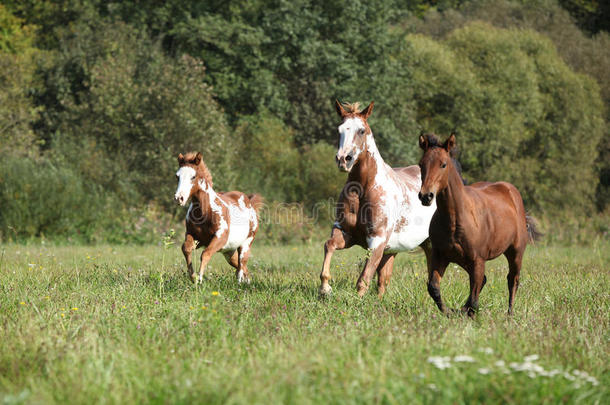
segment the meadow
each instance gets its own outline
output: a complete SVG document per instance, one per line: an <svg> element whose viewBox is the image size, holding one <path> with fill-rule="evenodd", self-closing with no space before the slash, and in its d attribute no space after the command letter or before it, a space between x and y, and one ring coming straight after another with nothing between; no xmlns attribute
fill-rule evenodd
<svg viewBox="0 0 610 405"><path fill-rule="evenodd" d="M363 299L356 297L355 284L366 251L356 248L336 253L332 262L333 295L320 301L317 292L322 255L322 243L281 246L254 246L250 267L252 283L238 286L233 271L219 254L213 258L203 285L197 287L188 282L179 246L105 246L83 247L0 245L0 403L25 403L299 403L386 403L609 403L610 303L610 243L601 240L588 247L528 246L513 318L507 316L506 262L503 258L487 263L488 282L481 295L480 310L475 319L442 316L427 293L425 259L422 253L399 254L390 286L382 301L377 298L374 285ZM450 266L440 288L448 306L459 307L467 297L468 281L465 271Z"/></svg>

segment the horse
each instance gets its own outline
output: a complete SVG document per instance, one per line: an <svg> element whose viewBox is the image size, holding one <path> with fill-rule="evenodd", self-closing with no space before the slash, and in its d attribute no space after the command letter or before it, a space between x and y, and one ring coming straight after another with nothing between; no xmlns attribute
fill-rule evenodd
<svg viewBox="0 0 610 405"><path fill-rule="evenodd" d="M419 144L424 153L419 163L422 175L422 185L418 196L423 205L431 206L436 202L437 209L431 220L429 234L433 250L427 259L428 274L428 292L442 313L449 313L441 298L439 287L441 279L449 263L456 263L466 270L470 279L470 295L461 310L472 318L478 309L479 295L486 282L485 269L485 262L504 254L509 264L508 282L509 298L508 314L512 314L515 295L518 287L523 255L528 242L532 242L540 237L533 219L526 213L521 195L515 186L506 182L479 182L468 186L463 184L450 155L457 145L456 135L452 134L442 145L435 135L422 135L419 139Z"/></svg>
<svg viewBox="0 0 610 405"><path fill-rule="evenodd" d="M335 101L335 107L343 122L338 128L339 140L336 162L340 170L349 174L339 198L336 208L336 219L332 227L330 238L324 243L324 259L320 276L321 282L319 292L321 296L328 296L333 289L329 286L331 257L335 251L348 248L357 245L369 250L369 254L357 283L357 291L360 297L364 295L375 272L378 272L378 296L382 297L391 276L395 256L398 252L412 250L420 245L426 253L430 250L427 243L429 223L435 210L435 206L423 206L416 195L421 185L419 166L415 165L404 167L392 168L384 162L378 150L371 130L367 122L373 110L374 103L370 103L366 108L359 112L359 103L342 105L339 101Z"/></svg>
<svg viewBox="0 0 610 405"><path fill-rule="evenodd" d="M213 254L219 251L223 253L228 263L235 268L238 282L250 282L247 266L252 244L258 228L258 213L263 201L261 196L257 194L247 195L239 191L221 192L214 192L212 177L202 158L202 153L178 154L179 169L176 173L178 185L174 198L182 207L192 198L187 212L185 222L186 231L182 251L185 258L190 279L196 284L202 281L206 266ZM194 271L191 258L192 251L201 246L206 246L202 253L198 278Z"/></svg>

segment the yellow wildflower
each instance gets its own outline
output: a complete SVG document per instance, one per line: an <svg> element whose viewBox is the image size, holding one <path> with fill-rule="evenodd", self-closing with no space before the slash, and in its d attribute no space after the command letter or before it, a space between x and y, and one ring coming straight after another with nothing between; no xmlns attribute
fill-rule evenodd
<svg viewBox="0 0 610 405"><path fill-rule="evenodd" d="M213 291L211 294L214 296L218 296L219 294L219 292L217 291Z"/></svg>

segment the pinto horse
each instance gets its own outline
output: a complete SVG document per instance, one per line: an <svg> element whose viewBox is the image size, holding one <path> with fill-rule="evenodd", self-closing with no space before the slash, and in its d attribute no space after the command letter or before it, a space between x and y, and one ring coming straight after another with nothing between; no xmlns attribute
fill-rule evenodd
<svg viewBox="0 0 610 405"><path fill-rule="evenodd" d="M230 265L236 269L236 275L238 282L249 281L247 265L250 254L250 249L258 228L258 210L262 204L262 199L258 194L248 195L237 191L225 192L214 192L212 177L202 159L202 155L198 152L178 156L179 169L176 174L178 185L174 198L180 205L185 206L192 196L192 201L188 209L185 222L186 227L185 240L182 246L182 250L186 260L189 276L194 283L202 281L206 266L214 253L221 251ZM192 251L201 246L206 246L201 256L200 269L197 277L192 265Z"/></svg>
<svg viewBox="0 0 610 405"><path fill-rule="evenodd" d="M419 167L415 165L401 168L392 168L384 162L379 152L367 121L373 110L373 102L360 112L357 104L344 106L336 100L336 109L343 122L338 128L339 136L339 146L336 159L339 169L349 173L346 183L339 197L336 212L336 220L332 228L331 236L324 245L324 260L320 276L321 282L319 291L322 296L330 294L332 290L329 284L331 258L335 250L348 248L355 245L368 249L370 253L357 283L357 291L360 296L364 295L375 272L378 272L378 293L380 297L384 294L386 286L390 279L395 256L398 252L411 250L421 245L428 253L428 230L430 221L435 210L434 206L423 206L417 197L417 193L421 185Z"/></svg>
<svg viewBox="0 0 610 405"><path fill-rule="evenodd" d="M431 221L429 231L432 251L428 259L428 291L443 314L449 312L441 298L439 287L440 281L449 263L457 263L468 272L470 280L470 294L461 311L472 317L478 308L479 295L486 282L485 269L485 262L504 254L508 261L509 267L508 281L509 299L508 313L512 315L514 298L519 284L519 278L523 256L527 243L534 240L539 236L532 218L526 215L522 198L518 190L512 184L504 182L479 182L465 187L449 155L456 146L456 134L452 134L442 145L435 135L422 135L419 139L419 145L425 152L419 164L422 175L422 185L418 197L424 205L430 206L436 201L437 209Z"/></svg>

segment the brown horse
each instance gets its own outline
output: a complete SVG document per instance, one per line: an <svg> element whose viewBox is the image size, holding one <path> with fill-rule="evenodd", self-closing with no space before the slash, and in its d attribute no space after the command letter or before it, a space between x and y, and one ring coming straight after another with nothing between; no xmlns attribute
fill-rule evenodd
<svg viewBox="0 0 610 405"><path fill-rule="evenodd" d="M320 295L327 295L332 291L329 283L331 258L335 250L348 248L355 245L368 249L370 253L357 283L358 294L362 296L367 290L374 273L378 272L378 295L382 296L391 275L394 258L398 252L411 250L421 245L426 251L429 223L436 207L424 207L416 196L421 184L419 167L415 166L392 168L384 162L378 150L371 129L366 121L373 111L373 103L360 112L357 104L344 106L337 101L336 108L343 122L339 127L339 147L336 158L339 169L349 172L347 181L339 198L336 213L336 220L332 228L330 239L324 245L325 254L321 273Z"/></svg>
<svg viewBox="0 0 610 405"><path fill-rule="evenodd" d="M176 174L178 185L174 198L180 205L185 206L189 199L193 199L188 209L185 222L186 227L185 240L182 246L182 250L186 260L188 272L192 281L196 283L202 281L206 265L214 253L221 251L231 266L235 268L238 282L249 281L247 265L250 254L250 249L258 228L258 210L262 204L262 199L258 194L246 195L237 191L216 193L213 189L212 177L202 159L201 153L188 153L185 157L180 153L178 157L179 169ZM200 268L198 278L192 267L191 251L201 246L206 246L201 256Z"/></svg>
<svg viewBox="0 0 610 405"><path fill-rule="evenodd" d="M439 287L440 281L449 263L457 263L468 272L470 280L470 295L461 310L472 317L478 308L479 295L486 282L485 272L485 262L504 254L508 261L509 267L508 281L509 299L508 313L512 314L514 298L519 284L519 278L523 256L527 243L537 238L538 234L532 219L526 215L521 195L513 185L505 182L479 182L468 186L464 185L449 154L456 146L456 137L453 133L442 145L435 135L420 136L419 142L424 154L419 164L422 175L422 186L418 196L424 205L430 205L436 200L437 210L431 221L429 233L432 246L432 253L428 259L428 291L443 314L448 312L441 298Z"/></svg>

